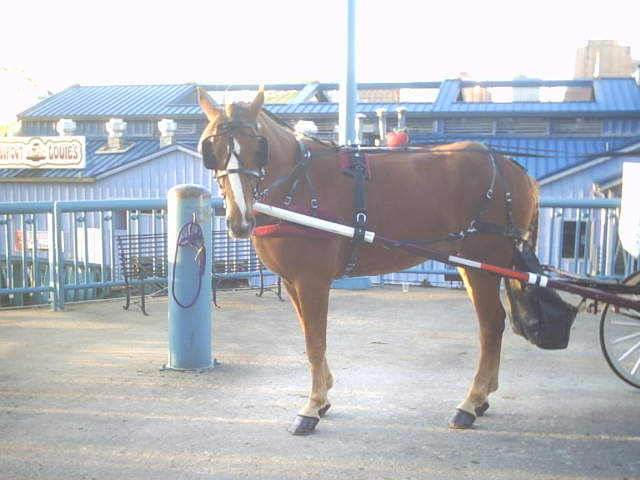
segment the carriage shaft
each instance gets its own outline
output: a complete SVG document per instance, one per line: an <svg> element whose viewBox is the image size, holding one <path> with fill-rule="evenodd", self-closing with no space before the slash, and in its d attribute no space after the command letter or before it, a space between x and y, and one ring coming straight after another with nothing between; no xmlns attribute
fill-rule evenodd
<svg viewBox="0 0 640 480"><path fill-rule="evenodd" d="M477 269L498 275L523 281L530 284L552 288L595 300L640 312L640 301L592 288L530 272L523 272L457 256L438 250L420 245L402 242L397 240L377 235L373 232L366 231L364 239L368 243L378 244L391 248L401 248L409 253L457 267ZM348 226L256 202L253 207L255 211L277 218L350 238L354 237L356 229Z"/></svg>

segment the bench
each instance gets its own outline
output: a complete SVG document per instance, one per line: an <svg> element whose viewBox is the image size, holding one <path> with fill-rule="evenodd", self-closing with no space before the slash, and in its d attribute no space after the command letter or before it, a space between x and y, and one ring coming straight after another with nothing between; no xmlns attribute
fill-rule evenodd
<svg viewBox="0 0 640 480"><path fill-rule="evenodd" d="M129 310L134 290L140 297L140 306L143 314L147 315L145 299L147 286L155 286L155 293L164 291L168 278L168 262L167 233L145 234L121 235L116 237L120 267L125 285L126 302L123 308ZM257 278L259 290L256 295L261 296L267 291L274 291L279 299L283 301L280 277L277 277L275 286L266 286L264 276L268 273L260 261L250 240L246 239L239 240L230 238L225 231L213 231L212 236L212 282L213 302L217 306L217 290L227 287L250 285L253 278Z"/></svg>
<svg viewBox="0 0 640 480"><path fill-rule="evenodd" d="M251 241L247 239L234 239L228 236L227 231L214 231L212 241L213 287L213 302L217 306L216 291L220 288L237 286L241 282L245 282L251 287L251 278L258 278L259 282L257 296L261 297L265 291L273 291L282 302L281 277L277 277L275 287L266 287L264 277L267 272L259 259Z"/></svg>
<svg viewBox="0 0 640 480"><path fill-rule="evenodd" d="M128 310L131 303L131 291L137 288L140 296L140 306L143 314L147 315L145 302L146 286L153 285L158 292L164 290L168 275L167 248L167 237L166 233L121 235L116 237L121 271L125 283L126 303L123 308Z"/></svg>

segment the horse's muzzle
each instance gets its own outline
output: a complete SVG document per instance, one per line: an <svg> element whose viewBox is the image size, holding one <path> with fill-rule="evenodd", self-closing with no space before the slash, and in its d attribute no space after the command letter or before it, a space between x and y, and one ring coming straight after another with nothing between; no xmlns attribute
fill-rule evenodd
<svg viewBox="0 0 640 480"><path fill-rule="evenodd" d="M227 224L229 235L233 238L240 239L249 238L252 234L256 225L255 217L252 215L246 218L242 218L240 221L227 219Z"/></svg>

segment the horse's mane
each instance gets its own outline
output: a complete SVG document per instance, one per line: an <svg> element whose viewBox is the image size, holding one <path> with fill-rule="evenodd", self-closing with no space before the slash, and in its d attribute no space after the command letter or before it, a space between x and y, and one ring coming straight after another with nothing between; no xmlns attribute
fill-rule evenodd
<svg viewBox="0 0 640 480"><path fill-rule="evenodd" d="M308 139L326 147L336 150L339 150L339 146L333 142L317 138L311 135L301 133L295 130L291 125L280 118L265 108L261 108L261 112L264 116L278 125L291 133L297 137L303 136L301 137Z"/></svg>

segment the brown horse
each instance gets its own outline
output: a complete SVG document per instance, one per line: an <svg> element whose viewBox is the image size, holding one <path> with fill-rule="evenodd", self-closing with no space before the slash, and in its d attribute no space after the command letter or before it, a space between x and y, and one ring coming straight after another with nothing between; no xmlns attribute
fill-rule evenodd
<svg viewBox="0 0 640 480"><path fill-rule="evenodd" d="M506 267L511 266L515 239L500 233L507 224L526 232L537 209L537 185L517 164L477 143L465 142L414 152L389 152L370 155L366 188L368 215L366 229L396 239L434 241L429 245L444 251ZM257 223L277 223L275 219L255 214L251 207L258 197L266 203L281 207L285 198L293 199L293 205L307 207L314 202L340 224L353 224L354 180L340 171L341 149L332 144L305 137L301 138L262 109L264 98L262 89L251 103L234 103L218 109L203 89L199 91L199 103L209 122L202 136L203 159L209 168L214 169L225 201L228 227L232 236L243 238L252 236ZM277 235L273 236L253 236L254 245L263 263L282 278L304 333L311 374L311 388L308 400L295 418L289 430L293 434L310 434L330 406L328 395L334 381L326 357L326 335L329 292L332 281L343 276L347 262L351 259L352 241L337 236ZM459 269L467 291L475 307L479 323L480 355L476 371L466 397L459 405L450 423L451 428L468 428L488 407L488 396L497 389L502 334L505 326L505 312L499 298L500 277L480 271ZM399 249L364 244L360 249L351 276L374 275L400 271L426 260ZM473 224L480 212L485 224L493 225L493 229L476 232Z"/></svg>

